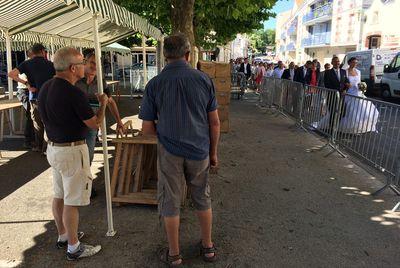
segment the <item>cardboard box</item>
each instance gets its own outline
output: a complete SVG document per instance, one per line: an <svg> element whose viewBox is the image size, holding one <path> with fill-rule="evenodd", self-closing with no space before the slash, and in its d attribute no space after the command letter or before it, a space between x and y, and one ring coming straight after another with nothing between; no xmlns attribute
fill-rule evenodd
<svg viewBox="0 0 400 268"><path fill-rule="evenodd" d="M227 120L229 119L229 106L227 105L219 105L218 108L218 113L220 121Z"/></svg>
<svg viewBox="0 0 400 268"><path fill-rule="evenodd" d="M212 79L215 88L217 92L230 92L231 88L231 81L230 77L228 78L216 78Z"/></svg>
<svg viewBox="0 0 400 268"><path fill-rule="evenodd" d="M220 132L223 133L228 133L230 129L230 124L229 120L220 120Z"/></svg>
<svg viewBox="0 0 400 268"><path fill-rule="evenodd" d="M215 77L221 78L219 77L225 78L229 78L230 80L231 72L231 67L229 63L216 62L215 65Z"/></svg>
<svg viewBox="0 0 400 268"><path fill-rule="evenodd" d="M200 65L200 70L207 74L210 78L215 78L215 64L214 62L206 61L199 61Z"/></svg>
<svg viewBox="0 0 400 268"><path fill-rule="evenodd" d="M228 105L230 102L230 92L216 92L216 96L218 105Z"/></svg>

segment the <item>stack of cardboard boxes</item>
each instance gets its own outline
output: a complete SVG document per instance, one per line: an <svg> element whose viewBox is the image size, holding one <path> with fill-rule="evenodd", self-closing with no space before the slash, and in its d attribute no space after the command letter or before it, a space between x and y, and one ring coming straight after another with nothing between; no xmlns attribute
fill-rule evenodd
<svg viewBox="0 0 400 268"><path fill-rule="evenodd" d="M218 105L218 112L220 120L221 128L221 132L225 133L229 132L230 125L229 122L229 106L230 100L231 82L231 78L230 67L229 63L212 62L206 61L200 61L200 67L202 71L209 75L213 82L216 90L216 94Z"/></svg>

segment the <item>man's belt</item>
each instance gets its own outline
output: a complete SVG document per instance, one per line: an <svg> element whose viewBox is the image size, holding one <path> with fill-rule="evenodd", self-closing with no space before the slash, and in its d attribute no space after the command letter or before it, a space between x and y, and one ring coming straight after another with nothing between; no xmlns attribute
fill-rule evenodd
<svg viewBox="0 0 400 268"><path fill-rule="evenodd" d="M68 147L81 145L86 144L86 140L79 140L81 141L77 141L68 143L56 143L49 141L48 142L49 145L57 147Z"/></svg>

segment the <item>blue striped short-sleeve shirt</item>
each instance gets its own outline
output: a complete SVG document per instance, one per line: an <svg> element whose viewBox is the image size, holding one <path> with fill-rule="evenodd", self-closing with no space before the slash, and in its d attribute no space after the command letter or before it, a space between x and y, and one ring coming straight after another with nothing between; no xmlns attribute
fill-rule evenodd
<svg viewBox="0 0 400 268"><path fill-rule="evenodd" d="M208 117L208 112L216 111L217 105L214 87L212 81L206 74L191 67L185 60L173 62L167 65L160 74L149 81L145 90L139 115L139 118L146 121L157 121L157 134L159 141L169 153L192 160L205 160L209 154L210 142L210 133Z"/></svg>

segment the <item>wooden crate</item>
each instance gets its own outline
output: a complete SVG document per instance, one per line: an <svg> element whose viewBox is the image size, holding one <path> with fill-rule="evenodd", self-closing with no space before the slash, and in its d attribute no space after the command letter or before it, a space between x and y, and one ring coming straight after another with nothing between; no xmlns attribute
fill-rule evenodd
<svg viewBox="0 0 400 268"><path fill-rule="evenodd" d="M227 120L220 120L220 132L223 133L228 133L230 130L230 124L229 119L225 119Z"/></svg>
<svg viewBox="0 0 400 268"><path fill-rule="evenodd" d="M231 67L229 63L216 62L215 65L215 77L220 78L229 78L229 82L230 81L231 71Z"/></svg>
<svg viewBox="0 0 400 268"><path fill-rule="evenodd" d="M216 92L217 103L220 105L228 105L230 102L230 93L228 92Z"/></svg>
<svg viewBox="0 0 400 268"><path fill-rule="evenodd" d="M124 203L139 204L158 205L157 194L157 183L158 179L157 168L157 136L142 136L119 138L111 140L116 146L116 152L111 181L111 190L112 202L119 204ZM182 204L185 204L185 199L187 196L187 187L185 183L183 190Z"/></svg>
<svg viewBox="0 0 400 268"><path fill-rule="evenodd" d="M210 78L214 78L215 76L215 64L214 62L206 61L199 61L200 66L200 70L207 74Z"/></svg>
<svg viewBox="0 0 400 268"><path fill-rule="evenodd" d="M116 144L116 152L114 166L111 181L111 194L113 202L122 203L147 204L157 205L157 136L136 136L138 137L126 138L119 138L111 140Z"/></svg>
<svg viewBox="0 0 400 268"><path fill-rule="evenodd" d="M218 108L218 113L220 121L227 120L229 119L229 106L227 105L219 105Z"/></svg>
<svg viewBox="0 0 400 268"><path fill-rule="evenodd" d="M230 77L228 78L216 78L212 79L215 88L217 92L230 92L231 88L231 81Z"/></svg>

